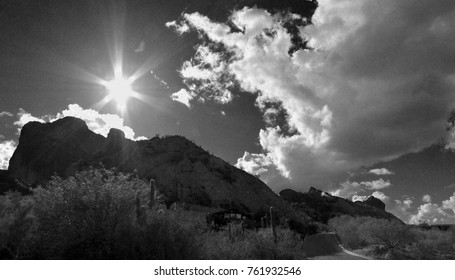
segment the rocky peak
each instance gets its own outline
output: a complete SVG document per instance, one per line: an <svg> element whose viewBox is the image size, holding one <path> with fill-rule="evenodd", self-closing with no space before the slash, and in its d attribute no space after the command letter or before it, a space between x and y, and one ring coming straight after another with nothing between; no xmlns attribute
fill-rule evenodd
<svg viewBox="0 0 455 280"><path fill-rule="evenodd" d="M107 143L108 149L120 149L123 147L123 143L124 143L126 139L125 137L125 133L119 129L111 128L107 136Z"/></svg>
<svg viewBox="0 0 455 280"><path fill-rule="evenodd" d="M104 143L104 137L90 131L84 121L73 117L66 117L51 123L29 122L22 129L19 140L19 144L12 157L8 169L10 176L21 180L30 185L42 184L48 180L53 174L64 175L67 167L72 163L98 150Z"/></svg>
<svg viewBox="0 0 455 280"><path fill-rule="evenodd" d="M373 196L370 196L367 200L362 203L370 206L375 207L381 210L385 210L385 203L383 202L379 199Z"/></svg>

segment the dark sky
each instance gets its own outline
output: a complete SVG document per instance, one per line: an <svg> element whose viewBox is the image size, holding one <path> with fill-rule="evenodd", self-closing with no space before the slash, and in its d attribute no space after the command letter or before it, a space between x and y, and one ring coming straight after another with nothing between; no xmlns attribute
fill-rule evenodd
<svg viewBox="0 0 455 280"><path fill-rule="evenodd" d="M110 127L121 128L132 138L172 134L183 135L220 157L260 177L275 191L287 186L302 190L315 186L346 197L374 195L388 201L394 208L415 211L412 217L454 218L455 196L436 199L414 197L412 207L406 208L411 194L399 193L393 179L393 170L376 170L368 181L353 181L352 170L423 149L439 141L445 141L449 150L455 147L455 134L447 128L447 120L455 105L455 2L450 0L421 1L369 0L321 0L312 18L316 3L302 0L273 1L269 0L112 1L1 0L0 7L0 168L5 168L18 140L18 131L29 120L49 121L68 115L83 118L92 130L105 135ZM115 101L104 102L108 92L102 83L115 78L114 67L121 62L123 76L136 78L132 86L138 98L130 98L122 112Z"/></svg>

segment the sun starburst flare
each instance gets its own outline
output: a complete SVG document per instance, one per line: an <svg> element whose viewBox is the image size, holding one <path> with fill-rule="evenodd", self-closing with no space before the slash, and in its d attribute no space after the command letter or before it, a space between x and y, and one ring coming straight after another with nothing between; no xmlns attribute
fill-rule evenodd
<svg viewBox="0 0 455 280"><path fill-rule="evenodd" d="M106 88L107 92L108 101L114 100L120 110L125 110L128 100L135 95L135 94L132 88L132 82L128 79L122 76L117 76L112 80L103 82L103 86Z"/></svg>

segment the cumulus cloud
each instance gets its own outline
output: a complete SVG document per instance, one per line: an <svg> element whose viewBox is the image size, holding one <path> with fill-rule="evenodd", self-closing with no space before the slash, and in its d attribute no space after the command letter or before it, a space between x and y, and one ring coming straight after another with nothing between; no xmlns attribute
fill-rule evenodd
<svg viewBox="0 0 455 280"><path fill-rule="evenodd" d="M9 140L11 141L6 141L0 142L0 169L7 169L9 165L9 161L12 156L17 145L15 141Z"/></svg>
<svg viewBox="0 0 455 280"><path fill-rule="evenodd" d="M455 192L448 200L444 200L442 203L442 208L444 209L451 210L455 215Z"/></svg>
<svg viewBox="0 0 455 280"><path fill-rule="evenodd" d="M424 196L423 194L422 200L423 202L430 203L431 201L431 196L429 194L425 194Z"/></svg>
<svg viewBox="0 0 455 280"><path fill-rule="evenodd" d="M385 168L380 168L376 169L372 169L367 172L373 174L378 175L390 175L394 174L394 173Z"/></svg>
<svg viewBox="0 0 455 280"><path fill-rule="evenodd" d="M397 200L393 201L393 205L390 206L390 212L394 214L405 222L412 224L418 224L424 222L432 224L438 223L441 224L450 224L455 222L455 192L449 199L445 200L440 204L436 203L432 203L432 199L430 195L424 195L422 198L423 203L415 208L412 208L413 200L410 198L406 198L403 200Z"/></svg>
<svg viewBox="0 0 455 280"><path fill-rule="evenodd" d="M38 122L45 123L45 122L50 120L50 116L44 116L40 118L32 116L32 115L21 108L20 107L18 114L17 113L18 120L14 122L14 125L17 126L17 134L20 134L20 132L23 126L29 122Z"/></svg>
<svg viewBox="0 0 455 280"><path fill-rule="evenodd" d="M301 29L301 34L307 39L312 50L299 50L291 56L288 51L292 46L291 35L284 26L288 18L299 18L299 15L286 13L272 14L262 9L246 8L232 12L230 24L216 22L198 13L184 14L181 21L168 24L186 32L191 29L199 32L201 40L194 58L182 64L181 74L189 89L205 100L228 102L232 99L231 82L239 85L242 90L257 94L257 106L266 113L268 103L276 103L287 115L286 124L293 133L286 134L281 125L270 126L260 131L259 136L265 154L283 175L296 185L325 185L347 170L389 158L424 147L446 135L445 124L450 111L455 106L455 61L450 58L455 47L454 31L455 2L447 0L421 2L385 0L379 4L373 0L321 0L313 18L314 24ZM198 83L202 83L212 90L197 90Z"/></svg>
<svg viewBox="0 0 455 280"><path fill-rule="evenodd" d="M183 104L189 108L191 108L190 100L191 102L194 98L194 94L184 89L179 90L179 91L172 94L171 97L172 100Z"/></svg>
<svg viewBox="0 0 455 280"><path fill-rule="evenodd" d="M441 222L446 218L450 216L437 204L427 203L422 205L418 206L417 214L412 215L409 220L409 223L414 224L418 224L424 222L433 223L437 223Z"/></svg>
<svg viewBox="0 0 455 280"><path fill-rule="evenodd" d="M390 181L385 181L382 179L378 179L380 180L361 182L352 182L348 181L341 183L339 188L331 192L332 195L338 196L346 198L351 198L355 197L361 200L362 196L358 194L367 191L378 190L390 187L391 185ZM376 192L377 196L381 196L382 192Z"/></svg>
<svg viewBox="0 0 455 280"><path fill-rule="evenodd" d="M356 201L364 201L368 199L371 195L372 196L376 198L379 199L385 203L386 203L389 201L390 197L389 197L382 192L378 191L374 191L370 196L365 195L366 196L357 195L353 195L351 200L355 202Z"/></svg>
<svg viewBox="0 0 455 280"><path fill-rule="evenodd" d="M0 112L0 117L13 117L14 115L13 113L5 111L1 111L3 112Z"/></svg>

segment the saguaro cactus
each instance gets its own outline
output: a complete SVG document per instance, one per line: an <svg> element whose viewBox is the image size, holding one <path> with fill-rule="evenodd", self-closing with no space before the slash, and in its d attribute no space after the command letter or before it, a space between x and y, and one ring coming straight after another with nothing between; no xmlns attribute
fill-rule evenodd
<svg viewBox="0 0 455 280"><path fill-rule="evenodd" d="M137 223L142 226L143 225L145 224L145 214L143 209L141 205L139 196L136 196L136 215Z"/></svg>
<svg viewBox="0 0 455 280"><path fill-rule="evenodd" d="M156 190L155 181L156 180L152 179L150 181L150 193L149 208L152 209L154 205L154 201L156 196L155 192Z"/></svg>
<svg viewBox="0 0 455 280"><path fill-rule="evenodd" d="M277 236L275 227L274 214L273 207L270 207L270 221L273 234L274 242L277 243Z"/></svg>

